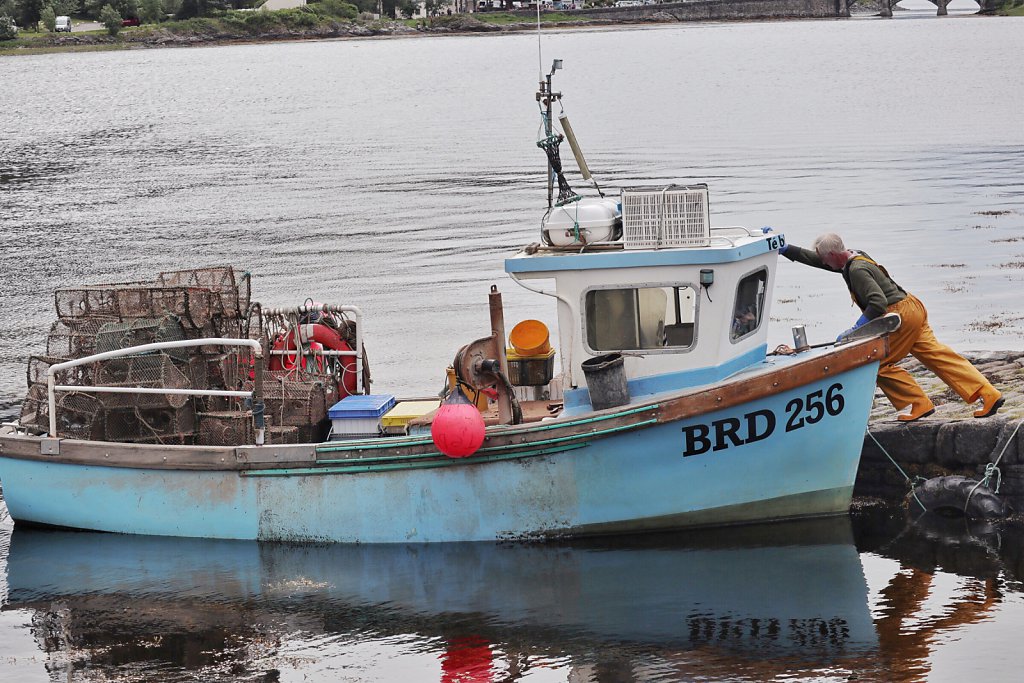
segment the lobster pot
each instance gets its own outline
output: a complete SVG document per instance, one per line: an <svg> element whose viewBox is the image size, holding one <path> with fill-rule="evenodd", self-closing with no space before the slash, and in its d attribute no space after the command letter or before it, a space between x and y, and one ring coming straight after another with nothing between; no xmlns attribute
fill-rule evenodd
<svg viewBox="0 0 1024 683"><path fill-rule="evenodd" d="M59 358L78 358L96 353L96 336L103 325L109 322L115 322L116 318L100 316L89 318L63 318L54 322L47 337L47 356Z"/></svg>
<svg viewBox="0 0 1024 683"><path fill-rule="evenodd" d="M102 325L96 335L96 353L104 352L158 342L180 341L187 338L183 327L179 319L173 316L166 316L158 319L142 318L108 322ZM169 349L164 352L181 361L188 360L189 348Z"/></svg>
<svg viewBox="0 0 1024 683"><path fill-rule="evenodd" d="M104 423L105 411L102 403L97 396L79 392L59 393L56 398L56 419L57 437L64 438L90 440L104 440Z"/></svg>
<svg viewBox="0 0 1024 683"><path fill-rule="evenodd" d="M171 287L181 286L208 290L219 299L220 315L225 318L244 318L248 310L251 300L250 276L246 272L238 278L232 266L220 266L207 268L162 272L157 276L157 282L161 285Z"/></svg>
<svg viewBox="0 0 1024 683"><path fill-rule="evenodd" d="M220 314L220 300L214 293L207 289L184 287L158 287L151 286L118 290L118 307L122 317L161 317L168 314L178 316L183 323L195 328L200 328L213 320L214 316Z"/></svg>
<svg viewBox="0 0 1024 683"><path fill-rule="evenodd" d="M266 326L262 313L262 309L259 304L251 305L247 315L247 326L248 338L257 339L261 339L265 338Z"/></svg>
<svg viewBox="0 0 1024 683"><path fill-rule="evenodd" d="M199 444L215 446L234 446L249 445L255 443L255 429L253 423L253 417L250 411L219 411L215 412L202 412L198 414L198 433L197 440Z"/></svg>
<svg viewBox="0 0 1024 683"><path fill-rule="evenodd" d="M699 247L710 245L710 227L708 193L707 184L691 186L681 186L624 188L621 192L623 231L624 249L647 249L663 247Z"/></svg>
<svg viewBox="0 0 1024 683"><path fill-rule="evenodd" d="M48 371L51 366L68 361L68 358L41 356L31 356L27 368L27 383L30 388L35 385L42 385L45 392L48 376ZM55 385L80 385L85 386L92 383L92 367L85 365L60 370L55 375Z"/></svg>
<svg viewBox="0 0 1024 683"><path fill-rule="evenodd" d="M272 445L277 445L296 444L300 443L300 427L296 426L268 426L266 432L266 443Z"/></svg>
<svg viewBox="0 0 1024 683"><path fill-rule="evenodd" d="M325 442L330 431L330 422L326 419L319 424L297 427L297 443L321 443Z"/></svg>
<svg viewBox="0 0 1024 683"><path fill-rule="evenodd" d="M250 348L238 348L217 355L217 363L208 365L211 376L211 384L215 383L215 375L219 373L224 388L232 390L246 389L251 391L255 373L255 364L256 360Z"/></svg>
<svg viewBox="0 0 1024 683"><path fill-rule="evenodd" d="M214 319L213 323L214 337L225 337L228 339L253 339L249 335L249 317L219 317Z"/></svg>
<svg viewBox="0 0 1024 683"><path fill-rule="evenodd" d="M21 407L19 425L39 433L46 433L49 429L49 414L48 397L46 384L31 384Z"/></svg>
<svg viewBox="0 0 1024 683"><path fill-rule="evenodd" d="M184 287L162 287L149 283L131 283L60 289L55 292L55 305L60 318L75 318L101 316L121 319L130 318L159 318L169 315L177 316L183 323L193 328L201 328L221 313L219 296L207 289Z"/></svg>
<svg viewBox="0 0 1024 683"><path fill-rule="evenodd" d="M141 409L137 408L107 409L105 419L106 438L112 442L150 443L172 445L190 444L194 442L196 427L196 415L190 401L179 408L153 408Z"/></svg>
<svg viewBox="0 0 1024 683"><path fill-rule="evenodd" d="M170 357L165 354L160 353L151 355L133 356L103 361L96 364L95 383L98 386L144 388L190 389L192 385L187 376L177 368ZM188 402L189 396L172 394L126 393L104 394L103 402L109 408L125 408L129 407L148 408L180 408Z"/></svg>
<svg viewBox="0 0 1024 683"><path fill-rule="evenodd" d="M328 402L326 389L322 382L304 382L283 380L275 378L269 378L264 381L264 393L265 415L268 423L277 426L301 426L318 425L326 419Z"/></svg>
<svg viewBox="0 0 1024 683"><path fill-rule="evenodd" d="M200 355L194 355L188 359L187 364L178 365L179 370L184 372L192 388L204 388L208 387L209 376L208 371L208 362L206 358Z"/></svg>
<svg viewBox="0 0 1024 683"><path fill-rule="evenodd" d="M165 342L182 341L188 339L184 327L176 316L166 316L160 320L155 341L160 342ZM179 361L184 362L188 361L191 354L195 353L195 349L184 347L175 349L167 349L163 352Z"/></svg>
<svg viewBox="0 0 1024 683"><path fill-rule="evenodd" d="M150 283L140 282L131 282L127 283L116 283L59 289L54 292L55 306L59 319L103 317L118 319L122 317L119 309L117 293L120 288L131 287L143 287Z"/></svg>

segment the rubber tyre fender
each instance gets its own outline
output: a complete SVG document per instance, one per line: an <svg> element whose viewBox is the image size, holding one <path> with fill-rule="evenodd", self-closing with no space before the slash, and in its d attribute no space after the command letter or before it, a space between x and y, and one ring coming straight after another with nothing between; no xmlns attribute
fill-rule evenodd
<svg viewBox="0 0 1024 683"><path fill-rule="evenodd" d="M987 487L978 485L978 480L956 475L929 479L913 489L917 499L929 512L961 514L970 519L999 519L1007 517L1011 512L1009 504ZM911 500L910 505L917 505Z"/></svg>

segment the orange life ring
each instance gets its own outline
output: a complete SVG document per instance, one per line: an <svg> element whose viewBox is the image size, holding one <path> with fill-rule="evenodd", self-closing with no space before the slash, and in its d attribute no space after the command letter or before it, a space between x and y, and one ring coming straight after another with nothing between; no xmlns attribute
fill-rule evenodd
<svg viewBox="0 0 1024 683"><path fill-rule="evenodd" d="M348 343L334 328L321 324L304 325L304 335L308 341L309 347L315 350L352 351L352 347ZM346 395L355 395L357 391L356 362L352 355L338 358L343 372L338 389ZM306 369L306 356L298 353L285 354L272 354L268 366L270 370L294 370L297 366ZM297 351L293 330L287 335L278 336L273 346L273 351ZM324 373L323 356L317 358L317 372Z"/></svg>

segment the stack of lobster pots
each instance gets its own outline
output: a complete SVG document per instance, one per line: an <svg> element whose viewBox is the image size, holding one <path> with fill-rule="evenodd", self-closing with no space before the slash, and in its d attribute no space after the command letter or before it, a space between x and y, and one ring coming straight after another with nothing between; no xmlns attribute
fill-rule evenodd
<svg viewBox="0 0 1024 683"><path fill-rule="evenodd" d="M62 390L55 394L57 437L137 443L222 445L242 445L254 443L252 404L246 399L178 394L89 392L88 387L251 390L257 361L249 347L207 345L166 349L99 361L56 372L55 385L82 386L82 390ZM55 292L56 318L47 337L45 354L30 357L28 365L28 392L22 407L20 424L41 434L49 431L47 372L52 365L100 353L151 343L191 339L224 338L266 340L271 331L265 329L259 304L250 301L250 276L227 266L159 273L152 281L105 284L61 289ZM315 440L327 429L326 406L338 390L331 377L276 377L271 372L266 376L268 441L280 443Z"/></svg>

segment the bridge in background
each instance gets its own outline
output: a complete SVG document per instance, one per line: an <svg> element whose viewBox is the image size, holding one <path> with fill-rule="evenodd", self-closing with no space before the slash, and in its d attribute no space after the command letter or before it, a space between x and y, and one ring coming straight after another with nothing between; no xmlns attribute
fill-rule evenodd
<svg viewBox="0 0 1024 683"><path fill-rule="evenodd" d="M979 5L978 14L983 14L994 13L1002 4L1002 0L975 0ZM898 4L899 0L879 0L880 12L883 17L893 17L893 8ZM926 0L937 7L937 16L944 16L948 14L947 7L949 0Z"/></svg>
<svg viewBox="0 0 1024 683"><path fill-rule="evenodd" d="M746 19L823 18L849 17L852 0L691 0L686 2L671 2L623 7L603 7L566 11L567 14L597 19L622 20L648 20L667 15L679 21ZM1003 0L977 0L980 14L992 13L1000 7ZM898 0L877 0L880 15L890 17ZM947 15L948 0L927 0L937 6L937 16ZM514 14L532 15L533 10L525 11L519 10Z"/></svg>

